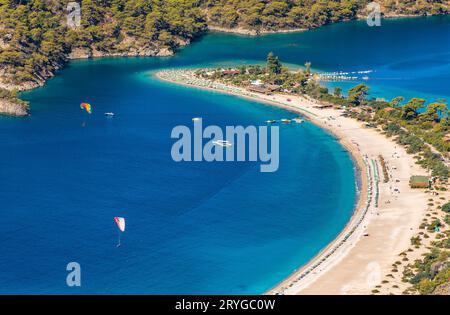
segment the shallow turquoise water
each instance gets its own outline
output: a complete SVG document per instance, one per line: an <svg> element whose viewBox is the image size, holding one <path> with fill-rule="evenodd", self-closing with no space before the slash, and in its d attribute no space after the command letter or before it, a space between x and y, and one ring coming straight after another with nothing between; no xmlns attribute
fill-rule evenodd
<svg viewBox="0 0 450 315"><path fill-rule="evenodd" d="M356 197L354 166L348 154L333 137L310 123L280 126L280 167L277 173L259 173L259 163L174 163L170 156L172 128L177 125L190 125L192 117L203 116L205 124L228 125L263 125L265 120L295 116L282 110L226 95L169 85L148 77L148 71L169 67L262 62L269 51L274 51L283 61L298 65L309 59L316 68L326 70L375 70L376 75L403 76L409 80L369 80L375 93L380 93L388 83L390 90L428 94L436 98L448 95L445 58L438 57L449 53L448 41L432 41L436 31L445 38L449 20L444 18L389 21L376 31L359 22L346 23L299 34L272 35L256 38L219 34L209 35L170 58L113 58L73 62L42 88L23 94L32 105L32 116L24 119L0 118L0 194L2 223L0 269L0 293L262 293L307 261L337 235L349 219ZM66 287L66 264L72 261L80 262L82 270L82 285L79 289ZM123 247L116 248L117 231L112 218L117 215L127 217L127 230L122 238ZM88 117L78 109L81 101L93 103L94 113ZM112 120L103 116L107 110L118 115ZM405 56L412 61L416 68L404 63ZM425 52L437 62L426 62ZM439 78L420 84L424 77Z"/></svg>

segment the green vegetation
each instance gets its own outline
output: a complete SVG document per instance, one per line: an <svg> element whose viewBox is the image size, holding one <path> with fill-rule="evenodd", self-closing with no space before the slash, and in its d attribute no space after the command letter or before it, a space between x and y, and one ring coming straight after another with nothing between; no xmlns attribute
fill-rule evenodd
<svg viewBox="0 0 450 315"><path fill-rule="evenodd" d="M445 213L450 213L450 202L448 202L442 206L442 211L447 212Z"/></svg>
<svg viewBox="0 0 450 315"><path fill-rule="evenodd" d="M428 244L429 252L423 255L425 257L421 260L417 260L413 263L407 265L403 272L403 277L402 281L411 283L413 286L404 292L406 294L416 293L423 294L445 294L446 288L449 284L450 274L450 237L450 230L439 231L441 228L445 229L445 224L450 224L450 215L446 214L443 224L437 217L430 218L433 220L430 224L424 223L421 226L422 229L426 228L428 233L420 232L426 240L431 234L435 234L435 240ZM416 236L411 239L411 245L420 245L421 241L420 236ZM450 203L447 202L441 209L445 212L450 208ZM432 213L437 215L437 212Z"/></svg>
<svg viewBox="0 0 450 315"><path fill-rule="evenodd" d="M282 67L281 63L278 58L279 57L275 57L272 52L268 54L267 61L267 70L269 74L275 75L280 74L282 71Z"/></svg>
<svg viewBox="0 0 450 315"><path fill-rule="evenodd" d="M354 19L360 14L364 16L366 5L372 1L358 0L346 0L342 1L330 0L277 0L273 1L267 0L210 0L205 2L207 10L208 21L212 25L229 28L241 27L241 28L260 31L286 29L309 29L336 22ZM412 1L383 0L377 2L382 4L382 12L388 15L404 14L409 15L446 14L449 9L449 4L440 0Z"/></svg>
<svg viewBox="0 0 450 315"><path fill-rule="evenodd" d="M266 66L256 65L243 66L236 69L208 71L199 71L197 75L243 87L249 86L252 82L259 81L270 93L276 90L288 93L306 95L330 106L345 109L344 115L363 121L368 126L379 128L389 137L393 137L395 141L406 148L408 153L415 155L418 164L431 171L431 175L436 179L446 181L449 175L449 169L445 163L450 149L450 125L449 110L446 104L442 101L427 105L425 100L416 97L406 102L402 97L396 97L391 101L368 99L369 87L361 83L349 90L347 97L342 96L342 89L335 89L331 94L327 88L319 84L315 75L311 73L311 63L306 63L304 69L294 71L282 65L279 59L271 53L268 54Z"/></svg>
<svg viewBox="0 0 450 315"><path fill-rule="evenodd" d="M402 15L430 15L443 14L447 13L449 8L447 2L440 0L429 0L425 1L409 0L400 0L402 1L394 0L385 0L383 1L376 1L382 4L384 11L388 14L392 13Z"/></svg>
<svg viewBox="0 0 450 315"><path fill-rule="evenodd" d="M430 253L426 254L423 260L418 260L413 264L408 266L404 272L404 280L412 284L417 291L421 294L432 294L437 287L442 284L447 283L450 276L450 264L448 261L450 253L446 250L442 250L435 248L433 248Z"/></svg>
<svg viewBox="0 0 450 315"><path fill-rule="evenodd" d="M95 52L99 55L106 54L141 55L155 55L163 49L170 51L198 36L206 32L206 22L200 7L201 1L193 0L81 0L81 27L69 29L66 25L67 16L66 7L69 0L57 1L35 0L24 1L12 0L0 0L0 72L5 72L0 82L19 85L27 81L33 85L40 84L65 63L70 52L78 48L86 50L90 53Z"/></svg>
<svg viewBox="0 0 450 315"><path fill-rule="evenodd" d="M290 91L294 93L300 93L304 94L308 91L318 87L307 68L308 64L305 64L305 70L291 71L286 67L282 65L278 58L271 53L269 53L267 57L267 62L266 66L256 65L242 66L237 69L229 69L229 71L220 69L211 72L203 70L198 70L197 75L215 80L219 79L238 86L247 86L253 81L261 80L262 84L276 86L276 89L281 89Z"/></svg>
<svg viewBox="0 0 450 315"><path fill-rule="evenodd" d="M290 28L311 28L343 20L349 20L355 18L357 14L365 5L366 1L355 0L339 1L332 1L326 0L318 1L314 0L290 1L283 0L273 1L269 1L249 0L245 1L225 0L212 0L207 1L208 13L208 18L211 22L211 24L229 28L234 27L241 27L246 29L267 30L274 30Z"/></svg>
<svg viewBox="0 0 450 315"><path fill-rule="evenodd" d="M28 108L28 103L24 101L19 99L17 95L17 91L15 90L11 91L1 88L0 89L0 101L3 100L9 101L9 102L17 104L22 106L26 108Z"/></svg>
<svg viewBox="0 0 450 315"><path fill-rule="evenodd" d="M251 30L309 29L331 23L353 19L363 14L368 0L206 0L77 0L81 5L81 25L76 28L67 28L67 4L73 0L52 1L48 0L0 0L0 84L9 87L31 88L44 83L46 79L52 76L55 70L63 66L71 53L75 56L134 55L166 55L172 53L181 45L187 44L193 39L205 33L208 25L230 28L240 27ZM437 0L419 1L402 1L382 0L383 12L390 14L447 14L450 4ZM339 98L340 94L338 89L334 95Z"/></svg>
<svg viewBox="0 0 450 315"><path fill-rule="evenodd" d="M418 246L416 245L421 245L421 240L419 236L414 236L416 237L412 237L411 240L411 245Z"/></svg>
<svg viewBox="0 0 450 315"><path fill-rule="evenodd" d="M350 105L357 106L363 104L367 97L369 88L365 85L364 84L360 84L356 86L349 90L348 95L348 101L352 104Z"/></svg>

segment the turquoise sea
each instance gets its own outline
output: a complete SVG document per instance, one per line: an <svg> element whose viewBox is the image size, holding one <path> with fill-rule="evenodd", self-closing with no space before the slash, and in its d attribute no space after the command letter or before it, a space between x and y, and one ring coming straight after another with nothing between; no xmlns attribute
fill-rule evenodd
<svg viewBox="0 0 450 315"><path fill-rule="evenodd" d="M264 125L264 120L296 117L290 112L226 95L167 84L156 80L149 75L153 71L164 68L210 66L262 62L271 50L285 62L295 66L311 60L315 69L326 71L374 70L373 79L368 81L375 97L424 96L431 100L449 96L450 18L444 17L382 21L384 26L374 29L359 21L329 26L303 33L251 37L211 33L182 50L175 57L157 58L109 58L71 62L42 88L22 94L31 104L31 116L23 119L0 117L0 213L2 220L0 232L0 293L38 294L53 293L176 294L261 293L276 284L314 256L340 232L350 217L357 197L356 177L352 159L333 137L311 123L280 126L280 169L274 173L259 173L259 162L193 163L176 163L171 158L171 129L178 125L192 125L192 117L203 117L204 124L227 125ZM70 261L81 264L81 287L68 287L66 266ZM118 233L113 216L123 216L128 220L121 247L116 247ZM87 115L80 110L79 103L84 101L93 104L93 115ZM113 120L104 116L104 111L117 113Z"/></svg>

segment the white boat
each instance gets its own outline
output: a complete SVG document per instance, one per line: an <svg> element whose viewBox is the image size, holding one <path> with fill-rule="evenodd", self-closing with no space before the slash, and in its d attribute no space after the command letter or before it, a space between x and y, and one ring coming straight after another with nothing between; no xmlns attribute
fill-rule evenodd
<svg viewBox="0 0 450 315"><path fill-rule="evenodd" d="M216 140L218 141L213 141L213 144L216 145L224 147L231 147L232 145L232 143L228 141L224 140Z"/></svg>
<svg viewBox="0 0 450 315"><path fill-rule="evenodd" d="M200 121L201 118L197 117L193 118L192 119L193 122Z"/></svg>
<svg viewBox="0 0 450 315"><path fill-rule="evenodd" d="M278 122L275 120L267 120L266 123L271 124Z"/></svg>
<svg viewBox="0 0 450 315"><path fill-rule="evenodd" d="M106 112L105 115L108 116L115 116L115 114L111 112Z"/></svg>
<svg viewBox="0 0 450 315"><path fill-rule="evenodd" d="M299 124L304 122L304 120L299 118L295 118L291 120L297 123L299 123Z"/></svg>

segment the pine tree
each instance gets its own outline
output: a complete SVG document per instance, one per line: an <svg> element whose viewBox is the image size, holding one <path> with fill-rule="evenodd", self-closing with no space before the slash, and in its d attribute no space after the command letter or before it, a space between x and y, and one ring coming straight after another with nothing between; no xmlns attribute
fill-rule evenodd
<svg viewBox="0 0 450 315"><path fill-rule="evenodd" d="M282 69L282 67L281 63L277 57L271 52L270 52L267 57L267 71L271 74L280 74Z"/></svg>

